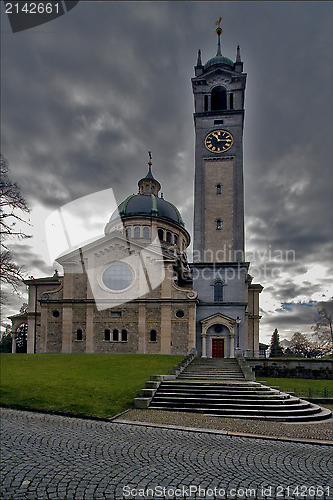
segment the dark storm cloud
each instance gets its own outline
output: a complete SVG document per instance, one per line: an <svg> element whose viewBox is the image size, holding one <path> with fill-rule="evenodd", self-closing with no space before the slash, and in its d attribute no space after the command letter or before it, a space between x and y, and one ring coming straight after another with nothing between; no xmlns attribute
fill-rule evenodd
<svg viewBox="0 0 333 500"><path fill-rule="evenodd" d="M286 306L279 311L272 315L270 319L272 323L276 324L277 329L282 326L290 328L295 331L302 331L305 325L311 324L315 323L316 314L316 310L314 304L289 304L288 307ZM284 310L288 312L288 314L283 314Z"/></svg>
<svg viewBox="0 0 333 500"><path fill-rule="evenodd" d="M244 163L246 214L248 248L262 250L270 245L274 250L295 250L296 261L285 260L278 265L280 273L287 273L287 278L273 280L276 296L287 302L307 289L294 278L305 275L309 266L318 262L332 272L332 213L331 204L333 123L331 97L333 32L332 27L333 4L322 2L124 2L82 2L67 15L33 30L11 34L7 20L3 15L2 56L2 152L9 160L14 178L20 185L30 205L40 204L54 209L71 200L109 187L113 189L118 202L137 190L137 180L146 174L149 149L153 154L153 172L161 183L165 197L180 208L188 230L192 231L194 158L193 99L190 80L198 48L202 49L203 63L216 52L215 20L223 16L222 52L233 60L239 43L247 74ZM262 280L268 291L273 279L269 277ZM263 262L254 263L261 273ZM42 271L42 263L35 262L37 268ZM270 270L277 266L270 261ZM28 252L24 258L29 266Z"/></svg>
<svg viewBox="0 0 333 500"><path fill-rule="evenodd" d="M321 302L304 304L305 303L283 303L281 309L270 317L270 324L274 324L276 328L278 328L280 335L285 336L289 338L297 331L304 333L313 332L313 329L308 329L310 324L313 328L317 322L323 319L318 312L322 307L332 318L333 308L333 300Z"/></svg>
<svg viewBox="0 0 333 500"><path fill-rule="evenodd" d="M38 277L38 272L40 275L49 274L51 269L46 263L42 256L37 254L34 250L32 246L24 244L13 244L7 245L15 255L15 259L18 265L23 268L23 273L28 274L32 268L34 269L35 277Z"/></svg>

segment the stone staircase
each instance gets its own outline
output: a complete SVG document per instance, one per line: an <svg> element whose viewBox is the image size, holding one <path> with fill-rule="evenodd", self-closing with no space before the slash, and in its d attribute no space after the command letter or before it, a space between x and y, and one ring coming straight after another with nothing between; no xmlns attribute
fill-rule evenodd
<svg viewBox="0 0 333 500"><path fill-rule="evenodd" d="M245 381L244 375L236 359L216 358L195 358L189 366L178 376L178 380L186 379L189 380L228 380Z"/></svg>
<svg viewBox="0 0 333 500"><path fill-rule="evenodd" d="M147 389L142 390L142 396L146 396L150 393L152 398L149 404L149 409L185 412L192 412L215 416L289 422L313 422L331 418L331 411L281 391L256 382L246 381L237 359L207 359L195 358L182 372L176 379L170 380L162 377L159 382L147 382Z"/></svg>

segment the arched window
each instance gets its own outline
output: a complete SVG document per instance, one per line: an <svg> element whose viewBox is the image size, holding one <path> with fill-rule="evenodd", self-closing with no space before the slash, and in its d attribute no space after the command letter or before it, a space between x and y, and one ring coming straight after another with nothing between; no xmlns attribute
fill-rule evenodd
<svg viewBox="0 0 333 500"><path fill-rule="evenodd" d="M223 110L227 109L227 93L226 88L221 86L216 86L218 87L214 87L211 93L211 109L212 111L217 110Z"/></svg>
<svg viewBox="0 0 333 500"><path fill-rule="evenodd" d="M218 281L214 283L214 302L218 302L223 301L223 287L224 285L222 281Z"/></svg>
<svg viewBox="0 0 333 500"><path fill-rule="evenodd" d="M134 238L140 238L140 227L138 226L137 225L134 229Z"/></svg>
<svg viewBox="0 0 333 500"><path fill-rule="evenodd" d="M158 236L160 241L163 241L164 239L164 233L163 229L158 229Z"/></svg>
<svg viewBox="0 0 333 500"><path fill-rule="evenodd" d="M152 342L156 342L157 340L157 334L156 330L151 330L150 333L150 341Z"/></svg>
<svg viewBox="0 0 333 500"><path fill-rule="evenodd" d="M119 340L119 332L116 328L114 331L113 329L113 340L114 342L118 342Z"/></svg>
<svg viewBox="0 0 333 500"><path fill-rule="evenodd" d="M174 235L174 244L176 244L177 246L178 240L178 236L176 235Z"/></svg>
<svg viewBox="0 0 333 500"><path fill-rule="evenodd" d="M222 184L218 183L217 185L216 183L216 194L221 194L222 192Z"/></svg>
<svg viewBox="0 0 333 500"><path fill-rule="evenodd" d="M166 234L166 241L167 243L171 243L171 232L168 231Z"/></svg>
<svg viewBox="0 0 333 500"><path fill-rule="evenodd" d="M123 342L127 342L127 330L123 329L125 330L122 330L121 335L121 341Z"/></svg>
<svg viewBox="0 0 333 500"><path fill-rule="evenodd" d="M127 227L129 228L126 228L126 236L127 238L131 238L131 227Z"/></svg>
<svg viewBox="0 0 333 500"><path fill-rule="evenodd" d="M82 341L83 339L83 334L82 329L77 329L76 334L76 340L78 341Z"/></svg>
<svg viewBox="0 0 333 500"><path fill-rule="evenodd" d="M222 228L222 222L224 222L220 219L216 219L216 230L221 230Z"/></svg>
<svg viewBox="0 0 333 500"><path fill-rule="evenodd" d="M144 227L143 228L143 238L149 239L150 237L150 228L146 226Z"/></svg>
<svg viewBox="0 0 333 500"><path fill-rule="evenodd" d="M110 341L110 331L109 329L105 329L104 334L104 340L106 341Z"/></svg>

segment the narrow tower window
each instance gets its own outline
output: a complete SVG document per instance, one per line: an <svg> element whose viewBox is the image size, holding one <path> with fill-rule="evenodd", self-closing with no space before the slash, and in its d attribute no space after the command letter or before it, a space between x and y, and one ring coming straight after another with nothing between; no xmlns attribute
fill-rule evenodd
<svg viewBox="0 0 333 500"><path fill-rule="evenodd" d="M216 86L218 87L214 87L211 93L211 110L214 111L223 110L227 109L227 93L226 88L221 86Z"/></svg>
<svg viewBox="0 0 333 500"><path fill-rule="evenodd" d="M171 243L171 233L168 231L166 234L166 239L167 243Z"/></svg>
<svg viewBox="0 0 333 500"><path fill-rule="evenodd" d="M156 330L151 330L150 335L150 341L152 342L156 342L157 340L157 334Z"/></svg>
<svg viewBox="0 0 333 500"><path fill-rule="evenodd" d="M162 229L158 229L158 236L160 241L163 241L164 239L164 231Z"/></svg>
<svg viewBox="0 0 333 500"><path fill-rule="evenodd" d="M114 342L118 342L119 340L119 332L116 328L114 331L113 329L113 340Z"/></svg>
<svg viewBox="0 0 333 500"><path fill-rule="evenodd" d="M131 238L131 227L127 227L129 228L126 228L126 236L127 238Z"/></svg>
<svg viewBox="0 0 333 500"><path fill-rule="evenodd" d="M138 226L134 228L134 238L140 238L140 227Z"/></svg>
<svg viewBox="0 0 333 500"><path fill-rule="evenodd" d="M217 281L219 282L215 282L214 287L214 302L219 302L223 300L223 282L221 281Z"/></svg>
<svg viewBox="0 0 333 500"><path fill-rule="evenodd" d="M104 334L104 340L106 341L110 341L110 331L109 329L105 329Z"/></svg>
<svg viewBox="0 0 333 500"><path fill-rule="evenodd" d="M122 330L121 335L121 341L123 342L127 342L127 330L123 329L125 330Z"/></svg>
<svg viewBox="0 0 333 500"><path fill-rule="evenodd" d="M216 194L221 194L222 192L222 184L216 184Z"/></svg>
<svg viewBox="0 0 333 500"><path fill-rule="evenodd" d="M76 334L76 340L78 341L82 341L83 339L83 334L82 329L77 329Z"/></svg>

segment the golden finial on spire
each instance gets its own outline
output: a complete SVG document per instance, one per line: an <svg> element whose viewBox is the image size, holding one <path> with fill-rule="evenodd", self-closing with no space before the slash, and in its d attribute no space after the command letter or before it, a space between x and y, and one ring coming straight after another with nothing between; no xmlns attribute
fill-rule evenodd
<svg viewBox="0 0 333 500"><path fill-rule="evenodd" d="M152 158L151 151L148 151L149 158L149 162L148 163L150 169L152 165L152 160L151 162Z"/></svg>
<svg viewBox="0 0 333 500"><path fill-rule="evenodd" d="M215 23L217 27L216 30L217 35L220 36L222 33L222 29L220 25L220 24L222 20L221 16L218 21L215 22L217 23Z"/></svg>
<svg viewBox="0 0 333 500"><path fill-rule="evenodd" d="M220 38L222 33L222 29L220 25L222 19L221 16L217 22L215 23L217 27L216 29L216 33L218 36L218 41L217 56L221 56Z"/></svg>

